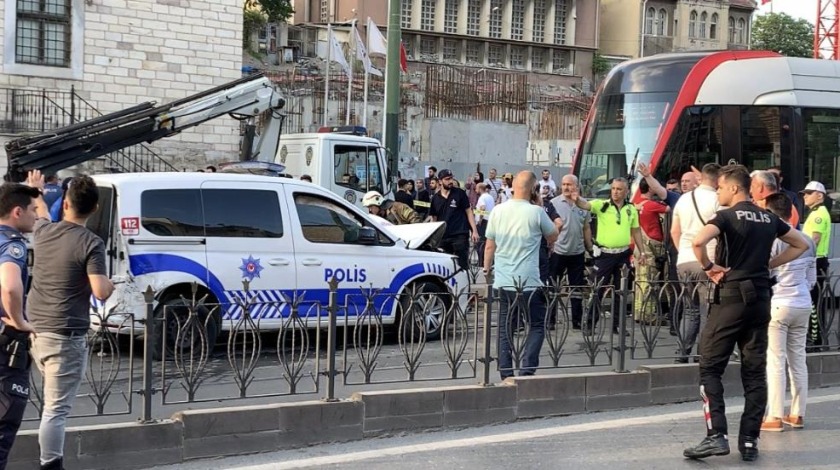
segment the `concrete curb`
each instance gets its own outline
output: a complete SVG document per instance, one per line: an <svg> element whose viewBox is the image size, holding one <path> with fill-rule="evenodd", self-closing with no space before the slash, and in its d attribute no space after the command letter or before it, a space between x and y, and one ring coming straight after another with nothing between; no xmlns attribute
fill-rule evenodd
<svg viewBox="0 0 840 470"><path fill-rule="evenodd" d="M494 424L524 419L682 402L698 400L698 368L696 364L642 366L637 370L623 374L603 372L510 378L496 386L462 386L354 393L350 399L334 402L316 401L177 412L171 419L151 424L126 423L68 428L65 449L65 464L73 469L130 469L177 463L193 459L291 449L325 443L349 441L400 432ZM840 385L840 353L821 353L807 356L810 389ZM10 457L9 470L38 469L37 430L19 432ZM723 380L727 397L742 395L739 364L730 364Z"/></svg>

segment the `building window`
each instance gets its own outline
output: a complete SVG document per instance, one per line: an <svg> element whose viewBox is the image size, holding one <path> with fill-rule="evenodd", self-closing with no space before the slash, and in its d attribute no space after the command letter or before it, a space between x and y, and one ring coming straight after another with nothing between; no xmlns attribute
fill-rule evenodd
<svg viewBox="0 0 840 470"><path fill-rule="evenodd" d="M511 34L511 40L522 40L523 36L525 15L525 0L513 0L512 5Z"/></svg>
<svg viewBox="0 0 840 470"><path fill-rule="evenodd" d="M435 60L437 53L437 41L435 38L427 37L422 37L420 43L420 58L423 60Z"/></svg>
<svg viewBox="0 0 840 470"><path fill-rule="evenodd" d="M729 17L729 41L730 43L734 43L736 38L735 33L735 21L733 17Z"/></svg>
<svg viewBox="0 0 840 470"><path fill-rule="evenodd" d="M715 13L711 16L711 20L709 32L709 38L712 39L717 39L717 32L718 20L719 18L717 13Z"/></svg>
<svg viewBox="0 0 840 470"><path fill-rule="evenodd" d="M696 38L696 27L698 16L696 11L691 11L689 19L689 29L688 34L689 38Z"/></svg>
<svg viewBox="0 0 840 470"><path fill-rule="evenodd" d="M501 38L503 5L501 0L491 0L491 9L489 21L489 37L494 38Z"/></svg>
<svg viewBox="0 0 840 470"><path fill-rule="evenodd" d="M444 32L449 33L457 33L458 19L459 0L445 0Z"/></svg>
<svg viewBox="0 0 840 470"><path fill-rule="evenodd" d="M706 12L703 12L700 18L699 31L699 37L704 39L707 37L706 34L706 28L707 24L708 16Z"/></svg>
<svg viewBox="0 0 840 470"><path fill-rule="evenodd" d="M532 39L533 42L544 42L545 38L545 32L546 0L534 0L533 24Z"/></svg>
<svg viewBox="0 0 840 470"><path fill-rule="evenodd" d="M647 10L645 18L645 35L654 35L654 25L656 12L655 8L652 7Z"/></svg>
<svg viewBox="0 0 840 470"><path fill-rule="evenodd" d="M742 18L738 20L736 32L737 32L737 42L740 44L746 44L745 36L746 30L746 21Z"/></svg>
<svg viewBox="0 0 840 470"><path fill-rule="evenodd" d="M511 68L518 69L524 69L526 64L525 57L526 51L524 47L518 46L512 46L510 56L510 64Z"/></svg>
<svg viewBox="0 0 840 470"><path fill-rule="evenodd" d="M329 23L329 0L321 0L320 5L320 18L322 23ZM405 11L404 8L403 6L403 11Z"/></svg>
<svg viewBox="0 0 840 470"><path fill-rule="evenodd" d="M561 50L554 50L553 55L552 67L553 73L567 75L572 73L571 66L571 51Z"/></svg>
<svg viewBox="0 0 840 470"><path fill-rule="evenodd" d="M545 50L540 48L533 48L532 53L531 68L535 71L545 71Z"/></svg>
<svg viewBox="0 0 840 470"><path fill-rule="evenodd" d="M412 23L411 19L412 13L412 0L401 0L401 27L408 29L412 28Z"/></svg>
<svg viewBox="0 0 840 470"><path fill-rule="evenodd" d="M488 51L488 65L495 66L504 66L504 46L497 44L490 44Z"/></svg>
<svg viewBox="0 0 840 470"><path fill-rule="evenodd" d="M554 35L554 44L565 44L566 34L567 3L567 0L555 0L555 12Z"/></svg>
<svg viewBox="0 0 840 470"><path fill-rule="evenodd" d="M456 61L460 62L460 55L458 52L458 41L454 40L446 39L443 44L443 57L445 61Z"/></svg>
<svg viewBox="0 0 840 470"><path fill-rule="evenodd" d="M665 9L660 9L657 20L657 36L666 36L668 32L667 27L668 16Z"/></svg>
<svg viewBox="0 0 840 470"><path fill-rule="evenodd" d="M427 31L434 31L435 15L435 8L436 0L421 0L421 29Z"/></svg>
<svg viewBox="0 0 840 470"><path fill-rule="evenodd" d="M471 41L466 42L466 48L465 52L466 58L466 62L469 64L482 64L482 43Z"/></svg>
<svg viewBox="0 0 840 470"><path fill-rule="evenodd" d="M16 33L15 59L17 63L61 67L69 67L71 60L71 0L17 0Z"/></svg>
<svg viewBox="0 0 840 470"><path fill-rule="evenodd" d="M478 36L480 33L480 24L482 0L468 0L467 35L474 36Z"/></svg>

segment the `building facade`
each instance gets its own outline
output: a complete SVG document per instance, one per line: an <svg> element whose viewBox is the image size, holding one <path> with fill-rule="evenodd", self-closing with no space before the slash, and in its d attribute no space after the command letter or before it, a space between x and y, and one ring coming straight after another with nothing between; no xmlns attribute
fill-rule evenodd
<svg viewBox="0 0 840 470"><path fill-rule="evenodd" d="M47 93L72 93L75 100L59 106L45 98L39 104L51 114L42 116L48 128L68 123L72 107L75 120L96 116L96 111L106 113L124 109L145 101L155 101L161 105L241 77L242 49L242 0L0 0L0 37L4 41L0 51L0 125L7 139L14 137L8 133L33 133L42 130L29 125L16 125L15 121L22 112L43 112L22 109L26 104L19 98L36 92L46 97ZM227 160L236 158L240 138L238 121L224 117L151 144L154 150L178 168L201 166L206 161ZM83 113L80 107L92 107Z"/></svg>
<svg viewBox="0 0 840 470"><path fill-rule="evenodd" d="M402 37L410 61L529 71L559 75L591 78L592 61L598 46L598 20L600 0L401 0L401 19ZM305 23L345 22L356 18L362 26L369 16L384 30L387 25L387 0L352 0L344 2L333 0L296 0L294 22Z"/></svg>
<svg viewBox="0 0 840 470"><path fill-rule="evenodd" d="M635 58L668 52L676 52L745 49L749 48L752 15L758 5L752 0L601 0L601 50L605 55Z"/></svg>

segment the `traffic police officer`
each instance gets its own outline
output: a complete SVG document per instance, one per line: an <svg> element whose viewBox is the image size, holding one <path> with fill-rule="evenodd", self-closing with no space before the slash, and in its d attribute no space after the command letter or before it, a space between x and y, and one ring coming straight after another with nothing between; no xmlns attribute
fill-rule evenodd
<svg viewBox="0 0 840 470"><path fill-rule="evenodd" d="M821 346L828 343L828 334L823 331L822 325L826 325L827 321L826 314L826 302L819 303L821 292L825 290L825 283L828 275L829 267L828 259L832 225L829 212L825 205L826 189L822 183L815 181L810 181L802 192L805 204L809 209L809 213L803 227L804 235L811 237L816 245L816 251L817 283L811 291L811 296L814 309L809 322L808 346Z"/></svg>
<svg viewBox="0 0 840 470"><path fill-rule="evenodd" d="M611 199L587 201L581 198L577 189L572 190L571 198L579 208L590 211L596 220L595 245L600 248L600 255L595 258L596 282L606 286L610 285L619 288L621 268L629 265L632 252L630 248L631 237L637 248L644 247L639 224L639 215L635 206L627 202L629 187L627 180L623 178L614 178L611 183ZM594 322L588 317L582 326L584 333L592 330L598 319L593 310L586 317L595 316ZM613 332L618 334L619 322L618 312L614 313L613 318ZM636 262L644 262L644 255L641 250Z"/></svg>
<svg viewBox="0 0 840 470"><path fill-rule="evenodd" d="M28 278L26 241L22 233L31 232L39 213L46 214L46 207L38 189L26 185L14 183L7 183L0 187L0 307L1 322L0 329L0 470L6 467L8 456L23 417L29 395L29 334L34 332L23 311L25 293ZM36 200L41 201L37 211Z"/></svg>
<svg viewBox="0 0 840 470"><path fill-rule="evenodd" d="M746 402L740 423L739 446L743 461L754 461L758 456L758 437L767 402L766 365L771 289L769 270L795 259L807 249L808 245L802 235L776 216L754 205L749 199L750 175L743 165L728 165L720 170L718 196L720 205L729 207L708 222L693 240L693 250L703 269L716 286L708 320L703 331L700 348L700 381L708 436L697 446L685 449L683 456L696 459L729 454L725 408L721 379L736 343L741 351L741 374ZM789 244L788 248L771 260L770 255L772 244L777 237ZM711 262L705 247L716 236L718 240L715 263Z"/></svg>

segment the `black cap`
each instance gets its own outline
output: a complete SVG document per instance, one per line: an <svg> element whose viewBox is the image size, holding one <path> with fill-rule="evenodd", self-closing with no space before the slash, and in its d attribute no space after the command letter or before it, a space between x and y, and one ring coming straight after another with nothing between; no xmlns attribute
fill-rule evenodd
<svg viewBox="0 0 840 470"><path fill-rule="evenodd" d="M453 173L448 169L442 169L444 170L440 170L437 174L438 179L442 180L443 179L448 178L453 176Z"/></svg>

